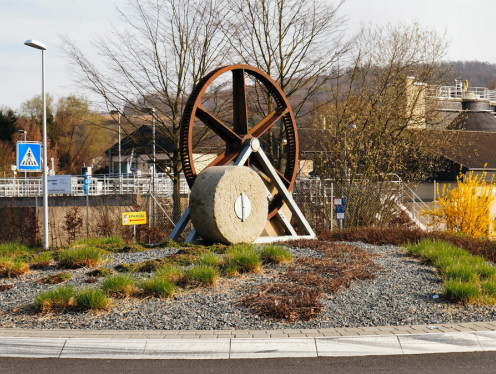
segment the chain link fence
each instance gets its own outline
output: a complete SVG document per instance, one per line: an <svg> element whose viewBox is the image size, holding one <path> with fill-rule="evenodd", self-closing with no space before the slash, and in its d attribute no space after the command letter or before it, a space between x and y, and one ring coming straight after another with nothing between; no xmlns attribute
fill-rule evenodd
<svg viewBox="0 0 496 374"><path fill-rule="evenodd" d="M49 225L50 246L61 247L72 241L84 238L117 235L130 242L157 243L166 239L180 218L179 209L173 210L172 181L165 175L157 175L154 181L151 176L116 177L94 176L89 184L83 177L72 177L70 195L49 195ZM428 222L420 222L426 219L419 213L427 206L398 178L393 178L387 181L375 182L360 181L337 183L331 180L316 178L298 178L292 191L294 199L316 232L340 228L333 202L334 198L347 197L347 204L343 227L376 226L416 223L428 227ZM23 241L32 244L40 244L42 212L41 182L38 178L21 181L0 181L0 205L6 219L5 224L0 227L0 241ZM140 225L123 225L122 216L124 212L146 212L148 223ZM184 178L181 182L180 203L180 213L188 207L189 189Z"/></svg>
<svg viewBox="0 0 496 374"><path fill-rule="evenodd" d="M318 232L340 228L361 227L367 227L374 226L378 227L395 226L416 226L428 231L431 227L430 218L422 214L429 206L406 184L396 175L390 175L386 180L378 181L359 180L338 182L328 179L314 178L298 179L293 190L293 197L304 213L314 230ZM347 203L342 221L338 219L334 202L335 198L346 198Z"/></svg>

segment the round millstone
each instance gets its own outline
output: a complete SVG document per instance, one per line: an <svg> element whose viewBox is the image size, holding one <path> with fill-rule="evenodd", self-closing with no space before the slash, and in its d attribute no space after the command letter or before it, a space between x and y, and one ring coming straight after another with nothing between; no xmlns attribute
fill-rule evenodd
<svg viewBox="0 0 496 374"><path fill-rule="evenodd" d="M190 209L191 221L198 234L207 241L229 244L245 242L252 242L259 237L263 230L267 221L268 205L266 190L264 183L255 171L247 167L241 166L215 166L206 169L198 175L192 188L190 196Z"/></svg>

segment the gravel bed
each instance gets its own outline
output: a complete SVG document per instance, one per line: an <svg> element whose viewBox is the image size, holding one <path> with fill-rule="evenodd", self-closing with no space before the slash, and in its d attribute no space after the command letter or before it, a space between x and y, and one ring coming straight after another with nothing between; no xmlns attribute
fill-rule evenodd
<svg viewBox="0 0 496 374"><path fill-rule="evenodd" d="M122 253L118 253L110 256L108 265L106 264L107 267L114 266L118 264L129 263L137 263L158 258L165 257L172 255L178 252L180 250L177 248L162 248L160 249L152 249L141 252Z"/></svg>
<svg viewBox="0 0 496 374"><path fill-rule="evenodd" d="M351 287L323 299L323 311L318 318L304 322L288 323L254 315L236 303L240 298L253 291L258 285L275 279L280 272L284 271L284 266L266 266L261 274L249 274L234 278L222 279L216 287L182 292L170 299L164 300L152 298L115 300L111 310L104 312L68 312L60 314L36 315L31 308L34 295L53 286L39 284L38 280L47 275L55 274L62 271L54 267L43 271L36 271L17 279L1 279L0 284L13 284L14 288L0 293L0 327L104 329L192 329L196 330L225 329L325 328L394 325L455 323L496 320L496 307L480 306L454 306L441 298L435 298L442 290L441 283L432 267L420 264L417 260L406 256L398 246L377 246L360 243L351 243L374 254L374 261L381 266L376 278L372 280L354 282ZM117 254L104 266L111 267L118 263L143 261L147 259L166 256L176 252L175 249L158 249L137 253ZM68 283L80 286L87 277L88 269L70 270L73 277ZM295 256L319 257L320 253L312 249L291 249Z"/></svg>

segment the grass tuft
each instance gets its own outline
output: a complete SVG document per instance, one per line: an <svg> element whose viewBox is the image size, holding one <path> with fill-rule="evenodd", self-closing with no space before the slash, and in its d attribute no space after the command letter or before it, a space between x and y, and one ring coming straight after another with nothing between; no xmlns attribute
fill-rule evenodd
<svg viewBox="0 0 496 374"><path fill-rule="evenodd" d="M476 281L463 281L459 279L448 279L443 285L445 296L450 300L455 302L470 303L476 300L480 296L479 291L479 286Z"/></svg>
<svg viewBox="0 0 496 374"><path fill-rule="evenodd" d="M0 258L0 278L13 278L18 277L25 274L29 272L29 267L23 260L14 258L2 257L4 258Z"/></svg>
<svg viewBox="0 0 496 374"><path fill-rule="evenodd" d="M167 265L158 269L154 274L154 276L161 278L167 279L171 282L176 284L181 282L184 276L184 272L183 268L177 266L173 266Z"/></svg>
<svg viewBox="0 0 496 374"><path fill-rule="evenodd" d="M117 272L124 273L129 273L134 272L138 269L137 268L136 264L131 264L123 263L125 264L120 264L115 266L114 268Z"/></svg>
<svg viewBox="0 0 496 374"><path fill-rule="evenodd" d="M120 248L125 246L125 242L119 237L115 235L108 236L99 238L92 238L82 239L72 244L70 248L76 248L93 247L97 248L104 249Z"/></svg>
<svg viewBox="0 0 496 374"><path fill-rule="evenodd" d="M483 295L485 295L490 298L493 299L493 303L496 296L496 280L493 276L492 278L481 281L481 288Z"/></svg>
<svg viewBox="0 0 496 374"><path fill-rule="evenodd" d="M15 258L22 257L24 261L28 261L36 252L36 250L18 242L9 242L0 244L0 257L4 257Z"/></svg>
<svg viewBox="0 0 496 374"><path fill-rule="evenodd" d="M145 294L155 296L161 298L167 298L172 296L175 289L175 285L169 280L164 277L154 276L141 282L141 287Z"/></svg>
<svg viewBox="0 0 496 374"><path fill-rule="evenodd" d="M183 279L183 283L188 286L194 287L207 286L211 286L215 285L218 279L219 275L219 271L212 266L206 265L196 265L186 270Z"/></svg>
<svg viewBox="0 0 496 374"><path fill-rule="evenodd" d="M160 260L154 259L156 260L149 260L142 263L136 265L137 267L137 271L142 272L153 272L159 269L162 265Z"/></svg>
<svg viewBox="0 0 496 374"><path fill-rule="evenodd" d="M261 261L259 256L254 246L249 244L237 244L228 249L223 257L223 261L222 266L223 270L226 275L230 273L234 275L235 273L254 272L258 272L261 265Z"/></svg>
<svg viewBox="0 0 496 374"><path fill-rule="evenodd" d="M106 268L100 268L88 272L85 274L91 277L109 277L114 272L110 269Z"/></svg>
<svg viewBox="0 0 496 374"><path fill-rule="evenodd" d="M37 312L41 313L45 313L51 311L62 310L75 305L74 296L75 292L73 286L62 286L60 287L52 288L35 296L34 303L34 307Z"/></svg>
<svg viewBox="0 0 496 374"><path fill-rule="evenodd" d="M106 294L102 290L94 288L85 288L78 291L75 297L76 304L78 308L85 310L98 310L107 309L109 305L109 300Z"/></svg>
<svg viewBox="0 0 496 374"><path fill-rule="evenodd" d="M53 252L49 251L45 251L47 252L42 252L38 254L34 255L30 261L30 268L33 269L45 269L51 266L52 262L53 262L54 256Z"/></svg>
<svg viewBox="0 0 496 374"><path fill-rule="evenodd" d="M59 257L58 266L62 268L75 269L75 268L88 267L92 268L96 266L102 262L102 258L101 249L93 247L84 247L80 248L73 248L65 250L59 253Z"/></svg>
<svg viewBox="0 0 496 374"><path fill-rule="evenodd" d="M220 256L219 255L212 252L207 252L199 257L197 263L195 264L206 266L217 267L221 266L222 260Z"/></svg>
<svg viewBox="0 0 496 374"><path fill-rule="evenodd" d="M63 272L54 275L48 276L45 277L40 280L40 283L45 284L59 284L64 282L72 278L71 274Z"/></svg>
<svg viewBox="0 0 496 374"><path fill-rule="evenodd" d="M193 244L182 242L175 241L171 239L168 239L158 244L153 246L153 247L168 248L179 248L190 247L194 246Z"/></svg>
<svg viewBox="0 0 496 374"><path fill-rule="evenodd" d="M134 279L130 276L126 274L117 274L119 275L110 276L105 278L102 283L102 290L108 295L116 297L126 297L132 294L134 287Z"/></svg>
<svg viewBox="0 0 496 374"><path fill-rule="evenodd" d="M282 246L276 245L266 245L259 250L259 256L263 263L274 263L276 264L287 263L291 261L293 257L289 250Z"/></svg>

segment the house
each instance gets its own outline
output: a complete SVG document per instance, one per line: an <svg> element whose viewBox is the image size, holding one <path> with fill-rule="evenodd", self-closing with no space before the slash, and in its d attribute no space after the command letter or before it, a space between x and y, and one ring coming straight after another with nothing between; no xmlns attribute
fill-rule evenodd
<svg viewBox="0 0 496 374"><path fill-rule="evenodd" d="M129 174L140 173L147 174L151 173L153 163L152 158L152 125L144 124L121 139L121 159L120 172L123 174ZM160 131L156 131L156 150L157 172L167 170L171 165L171 161L167 156L167 152L171 152L174 145L171 139ZM118 142L105 151L109 159L109 174L119 174L119 144Z"/></svg>
<svg viewBox="0 0 496 374"><path fill-rule="evenodd" d="M443 166L416 189L418 194L424 201L431 201L436 198L437 184L441 183L454 186L460 173L466 174L470 172L479 173L486 172L486 181L496 181L496 117L490 100L481 97L473 92L464 91L461 97L459 111L452 121L446 126L446 130L434 130L437 137L449 140L439 151L439 161Z"/></svg>

